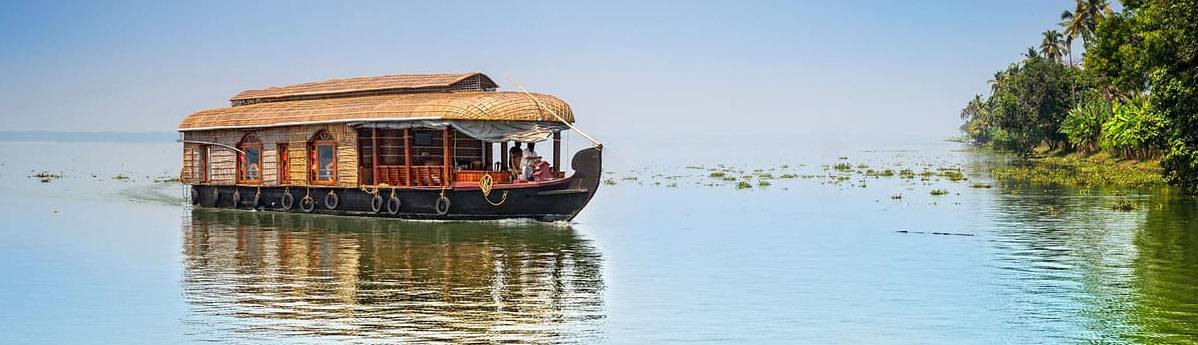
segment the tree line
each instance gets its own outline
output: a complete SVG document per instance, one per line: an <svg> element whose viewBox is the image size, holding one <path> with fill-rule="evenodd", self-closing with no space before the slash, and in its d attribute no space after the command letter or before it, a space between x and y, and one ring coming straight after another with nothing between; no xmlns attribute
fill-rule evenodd
<svg viewBox="0 0 1198 345"><path fill-rule="evenodd" d="M1030 156L1036 146L1045 145L1052 150L1075 151L1082 154L1105 152L1117 157L1141 160L1160 159L1164 177L1187 193L1198 194L1198 0L1124 0L1122 10L1114 11L1106 0L1076 0L1076 8L1061 14L1060 30L1045 31L1038 47L1029 47L1022 59L995 73L990 81L989 96L977 95L959 112L964 124L960 128L972 141ZM1079 63L1074 60L1073 43L1079 39L1084 50Z"/></svg>

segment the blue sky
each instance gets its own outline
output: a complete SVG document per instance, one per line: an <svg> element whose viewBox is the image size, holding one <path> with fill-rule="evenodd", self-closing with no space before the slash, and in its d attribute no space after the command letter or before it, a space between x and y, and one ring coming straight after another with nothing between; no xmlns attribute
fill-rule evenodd
<svg viewBox="0 0 1198 345"><path fill-rule="evenodd" d="M555 94L573 105L581 127L601 137L649 136L722 138L732 140L805 138L832 139L879 137L943 138L956 135L958 109L976 93L987 92L986 80L1040 40L1042 31L1056 28L1060 11L1072 8L1072 1L1017 1L621 2L563 3L539 2L219 2L3 2L0 14L0 130L172 131L183 117L195 111L228 105L227 99L240 90L335 78L406 73L485 72L511 90L504 76L511 76L532 91Z"/></svg>

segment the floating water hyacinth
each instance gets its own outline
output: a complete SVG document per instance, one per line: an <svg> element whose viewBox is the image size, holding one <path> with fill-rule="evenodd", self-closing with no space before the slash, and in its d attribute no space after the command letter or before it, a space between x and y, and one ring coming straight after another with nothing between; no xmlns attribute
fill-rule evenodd
<svg viewBox="0 0 1198 345"><path fill-rule="evenodd" d="M1120 211L1132 211L1138 209L1138 205L1135 203L1124 199L1120 199L1112 208L1112 209Z"/></svg>

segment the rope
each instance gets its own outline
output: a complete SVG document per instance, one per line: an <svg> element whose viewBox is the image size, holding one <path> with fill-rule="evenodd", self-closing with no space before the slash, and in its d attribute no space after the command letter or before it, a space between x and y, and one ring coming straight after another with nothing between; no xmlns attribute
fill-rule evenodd
<svg viewBox="0 0 1198 345"><path fill-rule="evenodd" d="M566 120L544 105L537 99L534 97L519 84L513 80L510 76L506 78L526 95L539 107L550 113L552 115L565 125L574 130L591 142L595 148L601 148L602 144Z"/></svg>
<svg viewBox="0 0 1198 345"><path fill-rule="evenodd" d="M508 196L508 191L504 191L502 195L501 200L497 203L490 200L489 196L492 190L493 184L494 182L492 176L487 173L480 179L479 183L480 189L486 201L493 206L499 206L503 204L506 200L507 194Z"/></svg>
<svg viewBox="0 0 1198 345"><path fill-rule="evenodd" d="M369 189L362 185L359 189L365 193L374 196L378 196L380 188L386 188L390 186L385 183L381 183L372 187L374 189ZM390 188L392 189L392 196L394 196L394 188Z"/></svg>
<svg viewBox="0 0 1198 345"><path fill-rule="evenodd" d="M241 150L241 149L231 145L213 142L200 141L196 140L180 140L181 142L186 143L212 145L224 147L238 152L245 155L245 151Z"/></svg>

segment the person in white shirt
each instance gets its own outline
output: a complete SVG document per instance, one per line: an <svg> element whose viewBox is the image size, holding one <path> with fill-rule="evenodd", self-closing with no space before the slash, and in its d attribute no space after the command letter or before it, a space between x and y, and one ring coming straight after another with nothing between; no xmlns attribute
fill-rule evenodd
<svg viewBox="0 0 1198 345"><path fill-rule="evenodd" d="M526 149L523 151L521 166L522 178L526 180L531 180L535 161L540 158L540 155L535 152L535 142L529 142Z"/></svg>

